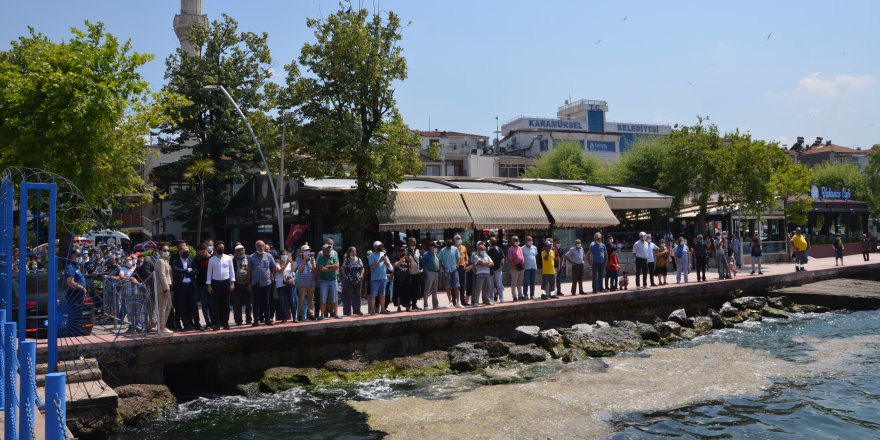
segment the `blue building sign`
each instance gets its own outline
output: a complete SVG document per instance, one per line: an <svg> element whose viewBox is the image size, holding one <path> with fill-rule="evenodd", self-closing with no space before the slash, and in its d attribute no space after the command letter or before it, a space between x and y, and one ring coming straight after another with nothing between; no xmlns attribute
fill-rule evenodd
<svg viewBox="0 0 880 440"><path fill-rule="evenodd" d="M587 151L606 152L615 152L615 142L600 141L596 141L588 140L586 146Z"/></svg>

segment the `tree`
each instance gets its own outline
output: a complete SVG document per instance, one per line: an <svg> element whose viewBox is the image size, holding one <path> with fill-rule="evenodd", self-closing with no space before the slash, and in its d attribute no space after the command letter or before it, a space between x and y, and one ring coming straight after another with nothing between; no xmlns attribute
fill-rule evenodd
<svg viewBox="0 0 880 440"><path fill-rule="evenodd" d="M179 50L167 59L165 77L168 81L164 89L185 96L190 100L187 105L173 109L181 114L179 120L161 125L163 152L188 151L182 160L172 166L169 175L179 176L195 161L203 159L211 161L217 171L203 182L203 207L192 204L193 192L185 190L172 194L169 199L175 204L171 214L176 221L186 221L190 228L194 218L203 219L197 212L205 210L215 235L222 236L225 224L223 213L229 198L228 190L231 184L246 181L252 169L261 169L256 148L246 129L229 101L222 94L203 90L203 85L223 85L238 103L263 145L272 146L277 145L277 126L267 113L274 106L277 89L269 80L272 75L270 68L271 60L266 33L240 32L236 20L223 14L222 19L214 21L207 27L195 25L190 32L190 40L201 56L189 56Z"/></svg>
<svg viewBox="0 0 880 440"><path fill-rule="evenodd" d="M660 176L667 158L668 137L639 137L634 143L630 149L621 155L620 159L614 167L614 172L621 183L657 189L661 192L665 190L665 181L661 181Z"/></svg>
<svg viewBox="0 0 880 440"><path fill-rule="evenodd" d="M786 163L781 163L773 172L770 182L770 186L773 192L782 202L787 223L798 225L806 225L808 214L812 209L812 200L809 196L810 185L812 176L810 170L802 164L796 164L790 161Z"/></svg>
<svg viewBox="0 0 880 440"><path fill-rule="evenodd" d="M868 200L871 196L868 181L868 177L859 169L858 165L851 163L844 163L824 162L815 166L811 169L812 173L812 183L819 187L826 187L836 189L847 188L852 191L852 199L859 200Z"/></svg>
<svg viewBox="0 0 880 440"><path fill-rule="evenodd" d="M386 204L388 193L408 174L419 174L423 166L419 158L419 141L400 116L394 94L394 83L407 78L406 60L399 45L402 35L400 18L393 12L388 12L384 19L380 14L371 14L365 9L355 9L341 3L339 11L322 19L307 19L307 26L314 30L315 42L304 44L297 61L286 66L288 77L287 106L296 109L304 124L299 132L301 151L311 157L314 165L304 171L314 177L352 175L356 182L356 189L349 193L341 217L345 222L342 226L355 233L355 243L361 243L363 228L376 222L375 214ZM300 74L300 67L307 71L308 75Z"/></svg>
<svg viewBox="0 0 880 440"><path fill-rule="evenodd" d="M199 214L197 222L197 236L196 243L201 243L202 224L204 215L205 199L205 182L213 178L216 173L216 168L213 161L209 159L197 159L191 163L183 174L183 178L192 184L196 189L199 206Z"/></svg>
<svg viewBox="0 0 880 440"><path fill-rule="evenodd" d="M696 126L685 126L673 131L667 138L667 156L662 166L658 181L662 183L663 191L674 197L670 212L678 212L688 197L699 207L697 221L701 230L705 230L705 218L710 200L718 194L720 175L723 169L720 162L719 152L723 147L722 138L714 124L702 126L702 118ZM719 202L723 202L723 197L719 197Z"/></svg>
<svg viewBox="0 0 880 440"><path fill-rule="evenodd" d="M535 163L526 170L524 177L548 179L581 180L587 182L598 183L598 179L604 167L603 163L593 155L588 155L578 143L570 141L563 141L553 149L539 158Z"/></svg>
<svg viewBox="0 0 880 440"><path fill-rule="evenodd" d="M880 214L880 144L874 144L868 154L869 161L864 171L869 189L869 198L866 199L869 203L871 214L876 219Z"/></svg>
<svg viewBox="0 0 880 440"><path fill-rule="evenodd" d="M139 71L151 59L151 55L134 52L130 41L120 42L115 36L106 32L103 24L85 22L85 30L71 29L72 36L68 41L54 42L29 27L29 35L12 42L9 50L0 52L0 168L12 166L38 168L64 176L80 189L87 205L100 208L139 204L149 195L138 169L144 165L147 155L145 140L150 134L150 128L159 122L162 114L170 119L176 116L167 106L177 106L182 100L170 93L160 97L152 93ZM120 197L129 194L145 194L139 199ZM78 214L85 218L90 216L84 211Z"/></svg>

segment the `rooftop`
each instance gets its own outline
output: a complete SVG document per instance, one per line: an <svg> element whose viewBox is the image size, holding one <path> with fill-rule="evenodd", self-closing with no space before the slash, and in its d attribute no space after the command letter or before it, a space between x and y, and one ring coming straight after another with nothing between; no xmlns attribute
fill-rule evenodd
<svg viewBox="0 0 880 440"><path fill-rule="evenodd" d="M440 138L463 137L469 137L481 139L488 139L488 137L482 135L465 133L461 132L433 130L434 131L425 131L417 130L416 132L419 136L424 137Z"/></svg>

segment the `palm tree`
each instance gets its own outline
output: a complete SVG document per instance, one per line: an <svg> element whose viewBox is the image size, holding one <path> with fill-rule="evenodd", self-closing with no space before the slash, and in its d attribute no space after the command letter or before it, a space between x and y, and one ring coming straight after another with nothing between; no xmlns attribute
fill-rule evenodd
<svg viewBox="0 0 880 440"><path fill-rule="evenodd" d="M199 204L199 214L197 224L197 237L196 244L201 243L202 226L205 203L205 182L213 178L216 173L216 168L214 162L210 159L196 159L184 171L183 177L196 187L196 191Z"/></svg>

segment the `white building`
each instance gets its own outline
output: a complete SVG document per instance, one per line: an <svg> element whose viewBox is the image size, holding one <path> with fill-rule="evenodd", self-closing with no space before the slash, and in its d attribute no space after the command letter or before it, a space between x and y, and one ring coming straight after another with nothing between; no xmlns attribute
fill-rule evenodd
<svg viewBox="0 0 880 440"><path fill-rule="evenodd" d="M434 131L416 131L420 138L423 150L429 147L437 147L439 151L439 157L435 159L423 157L425 165L424 176L472 176L495 177L491 158L482 159L486 152L488 137L480 135L448 131L432 130Z"/></svg>
<svg viewBox="0 0 880 440"><path fill-rule="evenodd" d="M501 128L502 138L499 142L499 154L511 156L537 157L553 148L563 141L573 141L579 144L587 151L605 161L614 162L618 160L621 154L627 151L639 136L658 136L670 134L673 128L666 124L655 124L606 121L608 106L606 101L578 100L559 107L556 116L542 116L520 115L504 123Z"/></svg>

